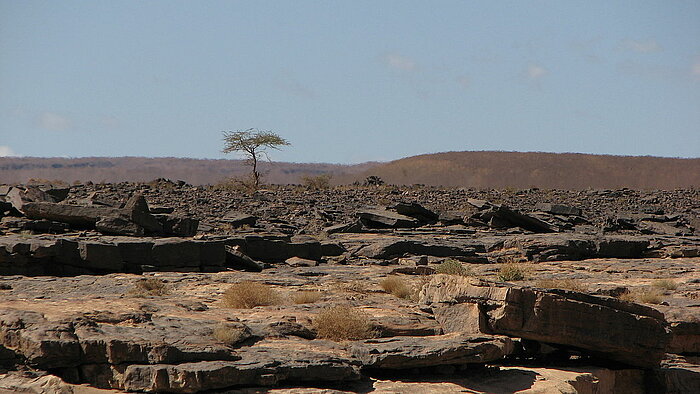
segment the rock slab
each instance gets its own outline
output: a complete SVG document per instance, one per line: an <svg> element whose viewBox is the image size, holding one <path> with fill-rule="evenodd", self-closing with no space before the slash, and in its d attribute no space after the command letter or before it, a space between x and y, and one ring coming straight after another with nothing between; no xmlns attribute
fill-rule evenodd
<svg viewBox="0 0 700 394"><path fill-rule="evenodd" d="M451 275L436 275L421 292L421 303L432 309L437 319L447 332L463 331L506 335L577 348L598 356L637 367L648 368L658 366L662 359L670 336L662 313L646 306L625 302L609 297L601 297L565 290L546 290L516 286Z"/></svg>

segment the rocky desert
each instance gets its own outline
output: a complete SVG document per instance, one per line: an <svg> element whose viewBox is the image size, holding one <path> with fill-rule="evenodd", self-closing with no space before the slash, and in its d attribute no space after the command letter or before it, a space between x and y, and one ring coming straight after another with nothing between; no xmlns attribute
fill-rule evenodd
<svg viewBox="0 0 700 394"><path fill-rule="evenodd" d="M385 185L377 178L354 186L266 185L252 193L224 186L199 186L161 178L148 183L20 184L0 186L0 391L38 393L165 392L206 393L695 393L700 392L700 196L698 189L632 190L480 189Z"/></svg>

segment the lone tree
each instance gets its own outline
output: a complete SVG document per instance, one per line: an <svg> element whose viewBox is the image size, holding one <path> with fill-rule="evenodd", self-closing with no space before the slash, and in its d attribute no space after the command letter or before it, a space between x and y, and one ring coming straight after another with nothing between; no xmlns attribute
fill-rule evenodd
<svg viewBox="0 0 700 394"><path fill-rule="evenodd" d="M225 146L222 153L241 152L247 159L247 163L252 166L252 177L255 189L259 186L261 175L257 168L261 154L267 156L266 150L269 148L279 150L281 146L288 146L290 143L275 133L268 131L263 131L253 128L245 130L232 132L223 131Z"/></svg>

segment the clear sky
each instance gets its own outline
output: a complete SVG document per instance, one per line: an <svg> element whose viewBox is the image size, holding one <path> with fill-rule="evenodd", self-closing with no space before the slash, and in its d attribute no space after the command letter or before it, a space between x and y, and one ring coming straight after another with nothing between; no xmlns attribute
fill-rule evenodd
<svg viewBox="0 0 700 394"><path fill-rule="evenodd" d="M0 156L164 156L206 158L236 157L222 154L222 130L269 129L288 139L293 145L271 155L274 161L351 163L373 160L383 161L424 153L466 150L547 151L700 158L700 1L381 1L172 1L0 1Z"/></svg>

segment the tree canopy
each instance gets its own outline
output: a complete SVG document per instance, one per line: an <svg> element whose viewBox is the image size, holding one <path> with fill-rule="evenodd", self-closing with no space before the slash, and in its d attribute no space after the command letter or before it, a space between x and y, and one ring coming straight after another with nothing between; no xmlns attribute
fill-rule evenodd
<svg viewBox="0 0 700 394"><path fill-rule="evenodd" d="M273 149L280 150L280 147L291 145L288 141L272 131L268 131L253 128L242 131L237 131L233 132L223 131L225 145L222 153L240 152L247 157L247 161L252 167L252 174L254 185L257 188L259 184L261 175L257 169L257 164L261 154L267 156L267 149Z"/></svg>

